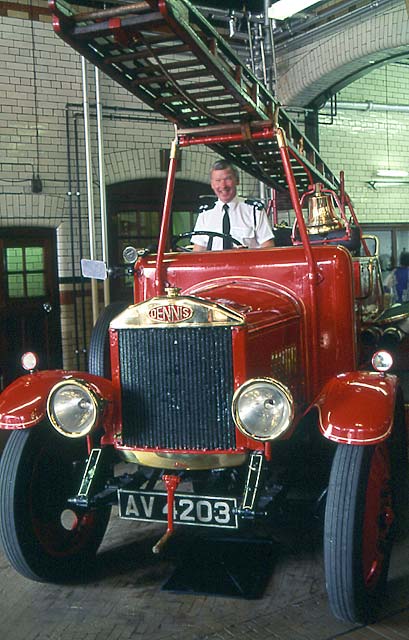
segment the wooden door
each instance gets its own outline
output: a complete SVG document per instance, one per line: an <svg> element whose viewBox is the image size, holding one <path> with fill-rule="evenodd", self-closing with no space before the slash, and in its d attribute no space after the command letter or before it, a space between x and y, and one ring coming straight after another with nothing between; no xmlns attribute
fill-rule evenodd
<svg viewBox="0 0 409 640"><path fill-rule="evenodd" d="M3 388L15 378L23 374L20 362L21 355L26 351L35 351L40 358L40 369L50 369L62 367L60 318L55 229L2 228L0 232L0 387Z"/></svg>

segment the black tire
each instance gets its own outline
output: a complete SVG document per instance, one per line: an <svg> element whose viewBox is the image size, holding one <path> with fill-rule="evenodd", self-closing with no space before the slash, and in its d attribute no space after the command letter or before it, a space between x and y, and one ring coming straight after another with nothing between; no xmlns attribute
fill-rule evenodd
<svg viewBox="0 0 409 640"><path fill-rule="evenodd" d="M24 577L37 581L64 582L73 578L86 578L89 562L93 560L107 528L111 507L96 511L67 512L67 498L75 495L79 487L87 453L85 440L75 441L65 438L44 424L26 430L12 432L0 460L0 537L5 554L12 566ZM69 527L63 525L61 519L63 514L70 519Z"/></svg>
<svg viewBox="0 0 409 640"><path fill-rule="evenodd" d="M409 532L409 464L408 435L406 425L403 398L399 395L395 408L394 423L394 427L391 435L390 442L392 465L392 473L394 497L396 521L395 532L395 538L406 538Z"/></svg>
<svg viewBox="0 0 409 640"><path fill-rule="evenodd" d="M329 482L324 525L324 557L327 591L331 610L338 619L349 622L366 624L375 620L381 597L386 583L393 537L394 510L389 443L384 442L374 446L338 445L334 457Z"/></svg>
<svg viewBox="0 0 409 640"><path fill-rule="evenodd" d="M108 331L110 322L129 305L124 302L116 302L107 306L100 315L94 327L92 332L88 354L88 369L90 373L104 377L111 377L110 369L109 346L109 336Z"/></svg>

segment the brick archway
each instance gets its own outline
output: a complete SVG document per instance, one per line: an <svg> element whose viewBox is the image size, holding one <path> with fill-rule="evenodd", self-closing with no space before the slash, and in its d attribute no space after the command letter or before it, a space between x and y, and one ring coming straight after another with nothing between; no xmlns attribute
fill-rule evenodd
<svg viewBox="0 0 409 640"><path fill-rule="evenodd" d="M409 19L404 2L394 2L388 9L376 10L367 18L363 18L347 28L296 51L283 56L279 60L279 68L284 69L279 75L278 86L278 95L282 104L289 105L305 106L313 104L318 105L358 77L369 72L375 67L402 56L407 57L409 42Z"/></svg>

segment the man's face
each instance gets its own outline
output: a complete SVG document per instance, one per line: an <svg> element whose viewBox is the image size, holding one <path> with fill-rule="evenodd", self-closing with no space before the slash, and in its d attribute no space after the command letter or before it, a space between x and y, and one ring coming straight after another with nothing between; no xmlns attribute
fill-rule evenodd
<svg viewBox="0 0 409 640"><path fill-rule="evenodd" d="M223 169L221 170L213 170L211 174L211 181L210 183L213 190L216 195L222 202L227 203L231 201L236 195L236 189L237 181L232 169Z"/></svg>

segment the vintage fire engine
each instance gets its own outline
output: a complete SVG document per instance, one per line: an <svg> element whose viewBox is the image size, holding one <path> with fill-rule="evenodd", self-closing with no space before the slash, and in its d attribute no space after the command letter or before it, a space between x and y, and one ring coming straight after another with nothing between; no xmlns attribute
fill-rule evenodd
<svg viewBox="0 0 409 640"><path fill-rule="evenodd" d="M95 326L89 350L89 371L41 371L28 354L24 363L28 373L12 383L0 396L0 428L12 431L0 462L0 533L5 554L16 570L32 580L55 581L71 576L94 557L104 535L113 504L124 519L164 522L163 534L152 550L159 552L177 527L234 535L274 535L288 507L303 500L311 511L322 516L326 581L330 607L337 618L357 622L373 620L386 581L393 536L407 504L407 369L409 322L408 304L387 308L378 263L362 234L342 179L338 182L300 131L187 0L154 0L78 14L56 0L52 5L55 29L65 40L123 84L179 124L172 147L158 250L134 256L134 305L107 307ZM296 220L291 230L276 225L276 248L261 250L245 248L194 253L168 234L178 149L206 143L281 194L289 193ZM209 93L228 96L225 101L209 101Z"/></svg>

